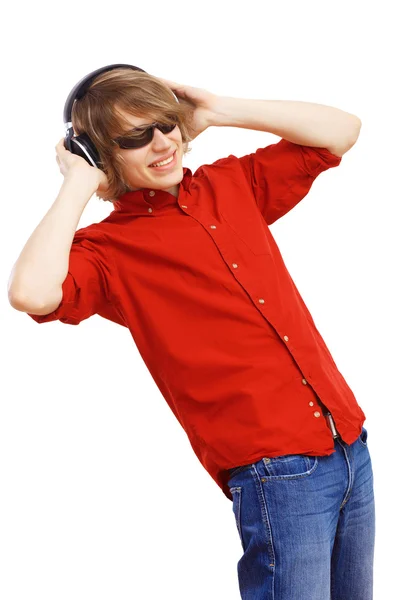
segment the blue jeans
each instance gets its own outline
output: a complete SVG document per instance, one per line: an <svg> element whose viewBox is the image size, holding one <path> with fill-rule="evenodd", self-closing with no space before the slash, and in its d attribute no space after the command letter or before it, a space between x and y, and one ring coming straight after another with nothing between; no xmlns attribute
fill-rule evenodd
<svg viewBox="0 0 400 600"><path fill-rule="evenodd" d="M335 452L328 456L312 456L297 454L262 459L255 463L230 469L229 485L233 499L233 510L243 552L237 566L240 592L242 600L371 600L373 596L373 568L375 533L375 510L372 467L367 441L367 431L363 426L361 435L351 445L347 444L339 437L334 439Z"/></svg>

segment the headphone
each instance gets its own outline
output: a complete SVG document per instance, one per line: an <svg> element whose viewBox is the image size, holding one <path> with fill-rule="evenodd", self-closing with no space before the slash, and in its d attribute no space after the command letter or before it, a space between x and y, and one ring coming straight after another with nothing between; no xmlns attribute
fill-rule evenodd
<svg viewBox="0 0 400 600"><path fill-rule="evenodd" d="M93 81L99 74L118 68L129 68L146 73L142 68L127 64L111 64L93 71L81 79L73 88L69 94L65 103L63 115L63 119L66 132L64 142L64 147L72 153L81 157L87 161L90 165L101 169L102 164L99 153L89 136L84 132L76 137L71 122L72 108L74 101L82 98ZM177 102L180 101L172 91Z"/></svg>

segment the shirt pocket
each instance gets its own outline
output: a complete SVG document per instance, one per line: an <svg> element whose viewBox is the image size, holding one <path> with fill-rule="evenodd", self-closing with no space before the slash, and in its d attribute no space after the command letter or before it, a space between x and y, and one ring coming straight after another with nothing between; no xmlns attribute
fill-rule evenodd
<svg viewBox="0 0 400 600"><path fill-rule="evenodd" d="M220 214L228 226L239 239L251 250L254 255L267 255L271 254L271 249L268 235L267 226L261 214L256 211L246 212L246 211L235 213L229 213L226 209Z"/></svg>

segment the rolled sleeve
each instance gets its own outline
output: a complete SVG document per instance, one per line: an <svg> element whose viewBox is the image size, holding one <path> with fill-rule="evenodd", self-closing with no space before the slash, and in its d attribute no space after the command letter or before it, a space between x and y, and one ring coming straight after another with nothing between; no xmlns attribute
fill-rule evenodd
<svg viewBox="0 0 400 600"><path fill-rule="evenodd" d="M52 312L46 315L38 315L27 313L38 324L58 320L63 323L75 325L94 314L102 312L109 312L110 298L110 290L112 275L110 268L110 254L107 249L107 242L105 236L99 232L93 231L89 232L87 227L76 232L70 251L68 273L62 285L63 296L60 305Z"/></svg>
<svg viewBox="0 0 400 600"><path fill-rule="evenodd" d="M296 144L282 138L278 143L259 149L255 152L239 158L239 162L252 189L255 200L267 224L271 224L291 210L295 206L305 197L317 176L325 170L339 165L342 158L335 155L325 148L305 146Z"/></svg>

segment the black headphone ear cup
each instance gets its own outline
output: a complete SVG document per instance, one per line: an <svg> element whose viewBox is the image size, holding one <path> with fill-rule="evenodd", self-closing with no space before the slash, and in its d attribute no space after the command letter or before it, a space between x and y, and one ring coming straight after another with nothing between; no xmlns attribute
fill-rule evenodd
<svg viewBox="0 0 400 600"><path fill-rule="evenodd" d="M91 166L95 166L101 169L102 165L99 154L94 144L85 132L79 135L70 138L67 141L67 145L69 140L70 150L73 154L80 156L87 161Z"/></svg>

